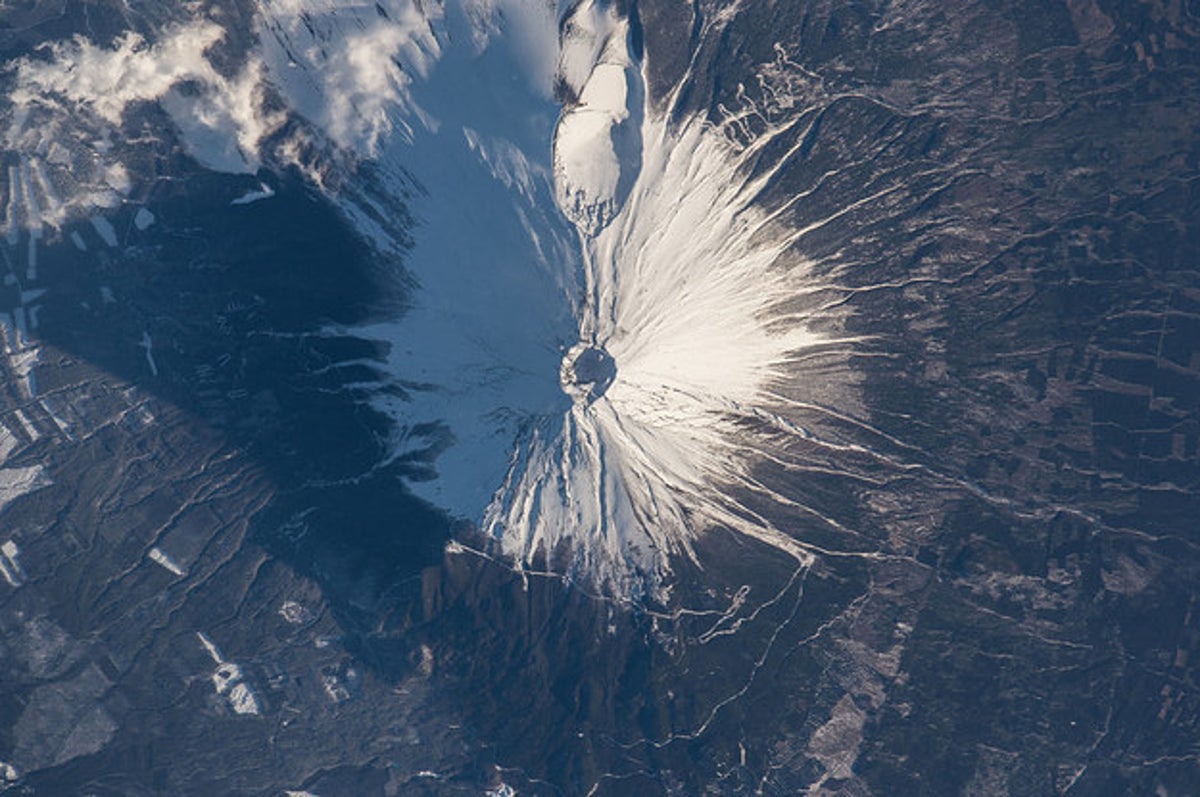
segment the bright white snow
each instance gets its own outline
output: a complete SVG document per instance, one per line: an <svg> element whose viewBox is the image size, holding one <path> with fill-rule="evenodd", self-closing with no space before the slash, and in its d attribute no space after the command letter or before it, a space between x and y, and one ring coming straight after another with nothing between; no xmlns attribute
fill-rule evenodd
<svg viewBox="0 0 1200 797"><path fill-rule="evenodd" d="M259 190L255 190L249 191L231 201L230 204L235 206L251 204L255 202L273 197L275 195L275 191L265 184L260 184Z"/></svg>
<svg viewBox="0 0 1200 797"><path fill-rule="evenodd" d="M616 362L616 378L605 394L590 404L576 403L558 423L545 423L521 442L524 449L484 519L502 551L525 563L563 548L573 551L569 567L584 580L598 579L624 594L665 583L672 557L690 556L695 536L711 525L727 526L804 558L801 547L738 504L737 491L759 491L750 473L757 451L770 456L770 440L746 441L746 418L780 413L769 397L771 385L783 374L791 354L821 341L799 324L771 324L808 273L806 263L789 251L790 235L772 229L749 202L759 188L737 179L737 163L720 136L694 124L677 133L654 121L645 125L646 145L641 175L622 212L597 238L584 238L591 294L580 319L580 338L602 345Z"/></svg>
<svg viewBox="0 0 1200 797"><path fill-rule="evenodd" d="M17 498L52 484L42 465L31 465L31 466L0 469L0 513Z"/></svg>
<svg viewBox="0 0 1200 797"><path fill-rule="evenodd" d="M186 571L171 557L158 547L154 547L149 550L148 556L151 560L173 574L180 577L186 576Z"/></svg>
<svg viewBox="0 0 1200 797"><path fill-rule="evenodd" d="M627 21L610 19L605 38L596 37L601 45L588 75L583 81L577 104L564 110L554 137L554 166L558 202L564 213L586 234L595 234L609 223L625 199L639 168L641 156L641 113L644 102L641 75L629 51L629 27ZM582 3L573 15L593 21L595 3ZM580 52L563 64L573 72L582 69ZM564 76L569 83L577 76Z"/></svg>

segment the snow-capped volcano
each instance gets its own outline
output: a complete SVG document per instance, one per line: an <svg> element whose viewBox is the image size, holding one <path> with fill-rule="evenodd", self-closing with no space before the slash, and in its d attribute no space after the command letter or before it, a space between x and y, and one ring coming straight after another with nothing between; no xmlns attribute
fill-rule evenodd
<svg viewBox="0 0 1200 797"><path fill-rule="evenodd" d="M799 547L740 501L740 493L763 492L751 475L754 465L781 455L750 428L772 418L775 434L787 434L786 411L768 397L794 354L819 340L788 307L809 274L804 260L791 251L792 235L752 204L771 177L770 169L750 181L743 168L758 152L733 150L721 129L696 120L673 126L647 105L639 58L631 44L629 21L606 2L576 4L563 22L556 83L575 98L560 113L550 147L523 149L521 161L540 190L511 192L530 243L554 240L559 259L494 249L486 259L454 261L460 277L418 300L417 310L396 328L402 339L447 340L442 318L428 320L436 335L420 331L426 303L471 310L466 333L474 339L432 370L427 360L439 343L397 363L399 373L441 371L416 403L432 403L428 423L445 423L447 447L437 461L437 478L415 488L452 512L477 521L493 548L521 565L547 564L575 579L625 595L664 589L675 557L693 557L693 540L711 525L727 526L803 557ZM513 283L564 286L558 316L574 327L529 335L529 320L518 305L496 300ZM442 285L445 269L427 277L420 234L412 263L423 286ZM541 350L562 352L557 386L538 362ZM576 230L569 236L545 204L550 195ZM470 283L489 285L498 273L505 287L476 293ZM441 239L428 250L431 261L447 257ZM411 419L412 404L396 404L397 417ZM505 452L503 472L497 472L495 452ZM551 221L545 228L529 223L535 217ZM559 388L574 400L562 403Z"/></svg>
<svg viewBox="0 0 1200 797"><path fill-rule="evenodd" d="M772 132L736 147L727 127L696 118L672 118L648 99L634 7L608 0L584 0L559 8L530 0L459 0L441 6L398 0L371 5L338 0L261 0L253 7L257 37L242 52L217 15L168 23L156 41L131 33L108 47L81 39L55 46L50 59L23 61L9 119L10 139L32 136L35 117L84 141L94 126L117 125L137 103L157 102L165 109L187 151L210 169L234 172L297 166L342 206L351 221L415 288L403 318L333 332L390 341L389 386L374 401L397 422L390 456L427 465L409 484L414 492L481 532L489 548L521 566L544 566L624 596L665 590L675 558L694 558L694 541L711 526L727 527L803 557L802 549L745 501L789 503L753 476L759 464L787 462L779 441L798 433L779 384L797 353L822 342L795 303L807 286L811 269L793 247L797 235L756 203L774 172L760 162ZM390 217L391 199L408 208L416 223ZM62 207L87 206L86 197L67 196ZM108 147L105 158L120 161L122 147Z"/></svg>

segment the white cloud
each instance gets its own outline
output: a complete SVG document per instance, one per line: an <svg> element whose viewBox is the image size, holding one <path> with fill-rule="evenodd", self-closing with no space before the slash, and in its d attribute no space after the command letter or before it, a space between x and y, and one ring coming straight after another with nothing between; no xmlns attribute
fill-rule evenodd
<svg viewBox="0 0 1200 797"><path fill-rule="evenodd" d="M217 72L206 52L224 38L224 30L213 22L197 21L168 29L156 43L148 43L136 33L126 33L109 48L101 47L81 37L47 46L48 59L24 59L17 64L15 86L9 101L20 110L35 108L57 110L67 114L87 114L116 127L132 104L159 100L179 128L183 143L197 160L211 169L234 172L255 171L259 162L259 143L283 121L278 115L264 112L261 64L252 60L232 80ZM19 112L15 116L18 125L26 115ZM188 91L179 90L186 83Z"/></svg>
<svg viewBox="0 0 1200 797"><path fill-rule="evenodd" d="M407 124L414 119L426 126L433 126L409 93L413 80L427 75L442 53L434 32L433 21L411 0L389 0L380 5L384 13L358 2L316 2L312 0L263 1L260 6L259 27L260 49L270 80L284 97L290 108L313 124L339 146L364 156L373 157L382 143L400 126L400 132L411 139Z"/></svg>

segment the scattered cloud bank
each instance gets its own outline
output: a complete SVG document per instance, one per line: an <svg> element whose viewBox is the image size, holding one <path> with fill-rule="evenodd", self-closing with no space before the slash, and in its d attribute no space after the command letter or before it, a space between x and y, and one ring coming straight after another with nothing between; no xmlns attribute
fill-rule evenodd
<svg viewBox="0 0 1200 797"><path fill-rule="evenodd" d="M413 100L411 91L414 81L426 77L442 54L435 28L442 16L439 5L427 9L409 0L388 0L372 7L358 2L303 0L262 0L258 22L261 57L266 65L266 77L281 94L289 107L340 147L369 158L375 155L383 141L396 131L411 140L411 124L435 125Z"/></svg>
<svg viewBox="0 0 1200 797"><path fill-rule="evenodd" d="M139 103L158 101L178 128L182 142L194 158L209 169L226 172L253 172L260 165L259 144L283 123L283 114L265 111L262 63L251 59L235 77L229 79L216 70L206 53L225 37L224 29L212 22L198 20L166 30L158 41L150 43L135 33L127 33L110 48L101 47L81 37L48 45L40 58L25 58L16 65L15 86L8 100L16 107L18 123L34 109L70 115L81 125L103 123L119 128L126 111ZM19 125L10 132L10 140L22 132Z"/></svg>
<svg viewBox="0 0 1200 797"><path fill-rule="evenodd" d="M150 35L130 31L109 43L99 44L81 35L43 45L37 53L0 65L10 81L7 96L0 100L0 130L6 151L41 164L56 212L63 217L121 203L134 186L112 184L111 175L139 173L132 165L138 154L162 143L161 130L129 128L130 112L153 103L171 119L176 139L201 166L222 173L255 173L266 163L298 165L320 187L329 188L319 160L333 156L337 162L376 158L387 145L412 143L415 130L436 131L441 122L416 97L428 94L428 77L445 55L442 48L453 38L477 56L502 37L513 52L523 79L549 100L556 71L558 17L567 4L539 0L454 0L446 4L401 0L384 0L369 4L354 0L257 0L254 46L237 53L221 23L182 8L179 20ZM296 122L285 135L278 135L290 118Z"/></svg>

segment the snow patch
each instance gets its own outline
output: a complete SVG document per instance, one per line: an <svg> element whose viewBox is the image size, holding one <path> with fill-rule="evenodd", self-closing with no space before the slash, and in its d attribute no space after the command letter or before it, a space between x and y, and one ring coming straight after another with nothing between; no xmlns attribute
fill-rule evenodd
<svg viewBox="0 0 1200 797"><path fill-rule="evenodd" d="M144 331L138 346L144 350L147 364L152 376L157 377L159 373L156 361L153 354L153 341L151 336L148 331Z"/></svg>
<svg viewBox="0 0 1200 797"><path fill-rule="evenodd" d="M586 21L588 36L581 41L601 44L586 77L579 87L578 103L564 111L554 135L554 171L558 202L564 213L587 235L594 235L610 223L620 209L636 178L641 158L641 122L644 100L642 77L629 48L629 25L626 19L620 19L605 26L596 25L597 19L608 21L610 17L597 17L597 3L582 3L566 24L568 30L574 30L571 20L580 17ZM573 88L581 76L584 64L583 57L592 48L578 47L564 49L571 57L564 56L562 81Z"/></svg>
<svg viewBox="0 0 1200 797"><path fill-rule="evenodd" d="M151 560L165 569L174 575L180 577L186 576L186 570L181 566L171 557L161 549L157 547L152 547L147 555Z"/></svg>
<svg viewBox="0 0 1200 797"><path fill-rule="evenodd" d="M0 544L0 573L12 588L21 587L29 578L20 561L20 548L12 539Z"/></svg>
<svg viewBox="0 0 1200 797"><path fill-rule="evenodd" d="M146 208L143 207L138 209L134 216L133 222L135 227L139 230L143 231L147 229L155 223L156 219L154 214Z"/></svg>
<svg viewBox="0 0 1200 797"><path fill-rule="evenodd" d="M33 465L25 467L13 467L0 469L0 514L4 511L11 503L22 496L49 486L52 482L41 465Z"/></svg>
<svg viewBox="0 0 1200 797"><path fill-rule="evenodd" d="M0 422L0 464L3 464L8 458L11 453L20 447L20 442L4 424Z"/></svg>
<svg viewBox="0 0 1200 797"><path fill-rule="evenodd" d="M275 191L265 184L260 183L260 188L257 190L249 191L230 202L232 206L247 205L265 199L271 198L275 195Z"/></svg>
<svg viewBox="0 0 1200 797"><path fill-rule="evenodd" d="M206 634L197 631L197 636L202 645L217 665L211 676L216 693L226 698L235 714L255 716L261 714L261 708L257 697L253 689L245 680L242 668L236 663L223 660L221 652Z"/></svg>

